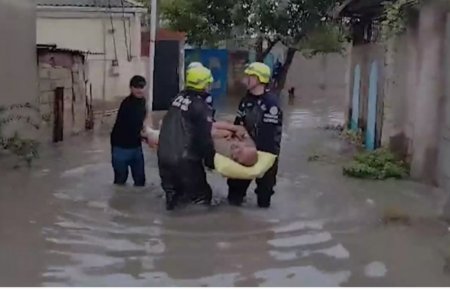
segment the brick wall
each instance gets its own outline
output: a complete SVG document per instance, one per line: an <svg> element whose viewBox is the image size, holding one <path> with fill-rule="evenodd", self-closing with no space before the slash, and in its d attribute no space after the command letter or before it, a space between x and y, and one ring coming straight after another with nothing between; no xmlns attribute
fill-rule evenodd
<svg viewBox="0 0 450 289"><path fill-rule="evenodd" d="M64 137L80 133L85 129L85 123L87 115L86 108L86 96L87 92L85 82L85 66L83 62L83 56L78 55L74 55L69 52L58 53L53 51L52 53L44 53L39 55L39 95L40 109L44 124L43 127L46 131L43 137L47 140L52 140L52 131L54 123L54 113L55 91L57 87L64 87Z"/></svg>

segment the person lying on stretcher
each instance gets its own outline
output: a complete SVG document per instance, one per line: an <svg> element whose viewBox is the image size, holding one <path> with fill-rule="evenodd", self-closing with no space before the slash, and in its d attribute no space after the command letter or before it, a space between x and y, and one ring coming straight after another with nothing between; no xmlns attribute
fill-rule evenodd
<svg viewBox="0 0 450 289"><path fill-rule="evenodd" d="M214 122L212 129L212 134L215 148L217 153L229 158L238 163L244 166L250 167L255 165L258 160L258 156L255 144L247 132L244 127L231 124L227 122Z"/></svg>
<svg viewBox="0 0 450 289"><path fill-rule="evenodd" d="M211 132L214 142L216 152L244 166L250 167L255 165L258 160L258 156L255 144L248 134L244 127L235 125L223 121L213 122L213 126ZM150 148L156 148L158 144L158 131L151 129L151 125L147 124L142 134L143 137Z"/></svg>

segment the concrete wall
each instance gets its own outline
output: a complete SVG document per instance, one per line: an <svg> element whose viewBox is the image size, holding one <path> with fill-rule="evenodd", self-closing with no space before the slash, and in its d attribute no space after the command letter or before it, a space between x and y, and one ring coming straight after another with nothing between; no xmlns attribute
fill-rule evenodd
<svg viewBox="0 0 450 289"><path fill-rule="evenodd" d="M64 138L81 132L85 130L85 122L87 118L87 114L86 99L88 92L85 85L86 77L83 56L77 55L67 52L52 52L46 53L39 53L39 93L40 111L43 119L42 132L43 140L47 141L51 141L53 136L55 91L57 87L64 87Z"/></svg>
<svg viewBox="0 0 450 289"><path fill-rule="evenodd" d="M447 13L438 6L430 4L423 7L417 20L411 22L410 26L405 34L388 42L374 50L375 44L363 46L353 47L352 52L352 67L358 62L367 64L367 55L374 55L384 62L384 74L382 82L383 102L378 104L381 108L379 122L381 129L382 145L387 146L410 161L412 177L425 182L450 188L449 178L450 174L450 134L449 130L450 108L450 82L448 78L450 67L450 60L445 61L450 55L450 41L448 17ZM365 100L366 96L366 82L364 74L368 67L362 67L363 74L361 84L363 103L361 109L362 117L366 114Z"/></svg>
<svg viewBox="0 0 450 289"><path fill-rule="evenodd" d="M441 186L450 192L450 17L447 17L447 25L445 51L446 49L445 70L445 81L446 85L445 90L444 112L443 116L444 118L443 125L441 129L441 139L439 145L439 182ZM449 207L448 213L450 217L450 206ZM448 204L450 205L450 199Z"/></svg>
<svg viewBox="0 0 450 289"><path fill-rule="evenodd" d="M366 44L352 47L350 54L350 58L347 63L349 70L345 72L347 79L348 86L344 88L343 93L346 95L345 102L348 108L347 117L348 122L352 108L352 103L354 80L354 75L355 67L359 64L361 71L360 89L359 102L359 118L358 125L364 132L367 124L369 85L369 81L371 64L375 61L378 63L378 84L377 107L376 134L376 142L379 143L382 136L383 112L383 102L385 97L383 88L384 88L385 71L384 64L384 49L382 45L376 44Z"/></svg>
<svg viewBox="0 0 450 289"><path fill-rule="evenodd" d="M415 86L415 75L417 71L415 65L416 59L413 55L413 50L416 46L410 32L397 38L393 38L386 44L385 51L385 81L383 89L384 93L383 125L382 138L382 145L388 146L399 155L409 160L411 159L411 154L414 123L409 118L413 116L412 112L414 108L413 102L414 98L411 88Z"/></svg>
<svg viewBox="0 0 450 289"><path fill-rule="evenodd" d="M0 99L0 105L6 106L16 104L30 103L36 106L37 100L36 47L35 0L0 0L0 36L2 40L0 52L0 85L2 92ZM3 133L8 135L20 128L15 124L3 128ZM21 111L20 114L29 114L38 115L29 111ZM21 134L26 131L20 130Z"/></svg>
<svg viewBox="0 0 450 289"><path fill-rule="evenodd" d="M306 58L300 53L296 53L287 77L285 88L286 90L293 86L296 90L296 95L301 98L302 95L324 95L344 99L346 87L347 56L334 53L330 54L320 55L310 58Z"/></svg>
<svg viewBox="0 0 450 289"><path fill-rule="evenodd" d="M87 56L87 60L89 68L88 77L92 86L94 100L101 104L104 99L115 104L125 96L129 94L129 79L136 74L145 75L145 66L141 57L141 38L140 13L127 13L124 20L121 12L114 14L111 24L110 14L105 13L85 12L47 11L39 10L37 22L37 44L55 44L60 48L74 49L94 53ZM113 67L113 61L116 57L117 51L118 67Z"/></svg>
<svg viewBox="0 0 450 289"><path fill-rule="evenodd" d="M408 160L412 160L415 119L415 112L418 66L418 58L417 33L416 29L410 29L408 33L392 39L385 43L375 43L356 46L352 48L350 64L351 71L349 83L351 88L346 91L348 107L351 107L352 90L354 77L354 69L357 64L361 64L360 125L364 130L367 118L367 103L369 80L369 66L372 61L377 60L381 69L378 90L379 94L378 99L377 136L380 145L388 147L400 156Z"/></svg>

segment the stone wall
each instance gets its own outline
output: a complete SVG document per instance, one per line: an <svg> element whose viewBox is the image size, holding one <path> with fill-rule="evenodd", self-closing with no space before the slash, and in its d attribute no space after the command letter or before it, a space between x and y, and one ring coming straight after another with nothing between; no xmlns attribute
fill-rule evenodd
<svg viewBox="0 0 450 289"><path fill-rule="evenodd" d="M41 114L44 121L43 129L46 130L44 138L50 141L53 135L54 117L55 89L58 87L64 87L64 137L80 133L85 130L85 124L87 116L86 99L88 93L85 83L85 66L83 56L79 55L74 55L68 52L51 52L47 53L40 53L39 58L39 97Z"/></svg>

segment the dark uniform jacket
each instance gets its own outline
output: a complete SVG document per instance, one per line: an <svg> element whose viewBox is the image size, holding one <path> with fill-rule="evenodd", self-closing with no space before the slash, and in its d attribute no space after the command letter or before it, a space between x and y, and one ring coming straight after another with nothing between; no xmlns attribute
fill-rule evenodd
<svg viewBox="0 0 450 289"><path fill-rule="evenodd" d="M175 165L181 161L204 161L211 167L215 152L211 134L212 124L212 108L207 104L206 98L210 95L190 90L186 90L181 92L173 101L163 121L160 133L158 152L158 158L160 163L167 165Z"/></svg>
<svg viewBox="0 0 450 289"><path fill-rule="evenodd" d="M277 97L268 92L260 96L254 96L249 93L241 100L235 121L235 125L243 125L247 130L256 145L258 150L274 154L279 156L281 143L282 133L283 113L279 106Z"/></svg>

